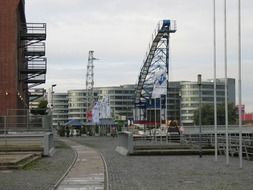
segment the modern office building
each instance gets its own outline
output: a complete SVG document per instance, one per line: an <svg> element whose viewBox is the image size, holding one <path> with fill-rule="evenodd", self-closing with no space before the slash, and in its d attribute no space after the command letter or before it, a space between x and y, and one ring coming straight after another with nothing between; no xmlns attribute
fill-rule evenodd
<svg viewBox="0 0 253 190"><path fill-rule="evenodd" d="M66 93L55 93L53 97L52 112L52 124L54 127L60 125L64 125L67 121L68 123L68 94Z"/></svg>
<svg viewBox="0 0 253 190"><path fill-rule="evenodd" d="M135 85L119 85L121 86L103 87L96 88L97 92L98 90L98 96L100 100L101 98L106 96L109 97L112 118L116 119L117 120L122 120L133 119L133 110L134 104L133 104L135 89Z"/></svg>
<svg viewBox="0 0 253 190"><path fill-rule="evenodd" d="M80 90L69 90L68 93L68 120L77 119L83 122L86 122L86 115L87 103L86 90L82 90L82 89ZM96 93L98 92L94 91L94 98L97 99L98 94Z"/></svg>
<svg viewBox="0 0 253 190"><path fill-rule="evenodd" d="M183 126L194 125L193 119L195 110L199 109L200 99L202 104L214 104L214 95L213 91L214 85L212 80L207 80L202 82L200 90L197 82L187 81L177 81L169 82L167 104L167 116L169 120L178 120ZM53 109L53 118L54 124L67 122L69 120L74 119L78 119L86 123L86 109L87 105L86 98L86 90L69 90L68 93L63 94L55 93L53 97L53 104L55 109ZM134 100L135 90L135 85L120 85L122 86L102 87L98 87L94 88L94 95L96 100L101 99L106 96L109 97L112 118L116 120L124 120L133 119ZM217 95L217 105L225 102L225 88L224 79L217 79L216 93ZM235 104L235 79L229 78L228 81L228 102ZM148 116L151 123L154 119L154 111L152 116ZM156 117L157 115L156 121L160 120L159 116L160 112L157 111ZM160 109L158 105L157 110Z"/></svg>
<svg viewBox="0 0 253 190"><path fill-rule="evenodd" d="M45 82L46 66L46 60L43 56L45 55L45 44L41 42L46 39L46 28L45 24L32 24L26 22L25 9L25 0L2 0L0 3L0 72L0 115L6 115L8 110L27 109L29 106L29 101L33 94L32 88Z"/></svg>
<svg viewBox="0 0 253 190"><path fill-rule="evenodd" d="M79 89L81 90L70 90L66 93L54 93L53 96L53 126L57 126L58 124L62 125L72 119L77 119L83 122L86 122L86 111L87 107L86 94L86 90ZM94 94L95 100L101 99L106 96L109 97L110 106L111 110L111 116L116 120L121 120L132 119L133 115L133 99L134 95L135 85L120 85L122 86L106 87L100 87L94 88Z"/></svg>
<svg viewBox="0 0 253 190"><path fill-rule="evenodd" d="M194 112L199 109L200 101L201 99L201 104L214 104L214 85L213 80L206 80L201 83L200 93L199 90L199 86L196 81L173 81L169 82L168 90L167 95L167 116L168 120L177 120L180 124L185 126L190 125L194 125ZM154 126L154 122L164 122L165 108L165 98L160 99L159 97L155 100L150 100L150 103L148 105L147 110L143 109L139 110L139 112L135 112L135 116L137 123L141 124L145 124L149 125ZM216 89L217 99L217 105L225 102L225 79L217 79L217 85ZM235 79L229 78L228 81L228 103L231 103L235 105ZM145 112L148 115L145 118Z"/></svg>
<svg viewBox="0 0 253 190"><path fill-rule="evenodd" d="M202 82L200 89L199 90L199 85L195 82L181 82L180 85L180 93L181 97L180 106L180 113L181 117L180 120L182 125L192 125L195 123L193 122L194 114L195 110L199 109L200 101L201 99L201 104L213 104L214 102L214 91L213 93L214 85L213 80L208 80ZM217 97L217 104L220 104L225 102L225 86L224 79L217 79L216 93ZM229 78L228 81L228 101L229 103L233 103L235 106L235 79Z"/></svg>
<svg viewBox="0 0 253 190"><path fill-rule="evenodd" d="M171 120L175 120L179 121L180 119L180 82L172 81L173 82L169 82L168 90L167 101L167 107L168 119Z"/></svg>

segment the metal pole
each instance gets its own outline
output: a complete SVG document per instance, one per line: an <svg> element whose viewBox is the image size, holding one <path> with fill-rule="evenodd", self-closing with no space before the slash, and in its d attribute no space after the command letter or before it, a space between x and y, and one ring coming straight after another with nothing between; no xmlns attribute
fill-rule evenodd
<svg viewBox="0 0 253 190"><path fill-rule="evenodd" d="M214 76L214 125L215 143L215 161L219 160L218 159L218 153L217 149L218 145L217 138L217 104L216 87L217 83L216 78L216 0L213 0L213 23L213 30L214 28L213 35L214 33L213 41L214 39L213 43L214 47L213 52L213 58Z"/></svg>
<svg viewBox="0 0 253 190"><path fill-rule="evenodd" d="M155 129L154 131L155 135L154 133L155 137L155 141L157 141L156 134L156 98L154 99L155 103L154 101L155 105Z"/></svg>
<svg viewBox="0 0 253 190"><path fill-rule="evenodd" d="M201 97L202 99L201 92L201 74L198 74L198 78L199 94L199 156L201 159L202 155L202 131L201 124L202 126L201 115L202 115L201 108L201 102L202 104Z"/></svg>
<svg viewBox="0 0 253 190"><path fill-rule="evenodd" d="M147 112L148 114L147 108L147 104L145 107L145 120L146 122L144 124L144 136L146 133L146 129L148 121L148 117Z"/></svg>
<svg viewBox="0 0 253 190"><path fill-rule="evenodd" d="M56 87L56 84L54 84L50 87L52 88L51 91L52 89L51 94L51 131L53 128L53 112L54 106L53 99L54 93L53 88Z"/></svg>
<svg viewBox="0 0 253 190"><path fill-rule="evenodd" d="M240 168L242 168L242 120L241 116L242 112L242 106L241 85L241 2L242 1L238 0L238 87L239 109L239 152Z"/></svg>
<svg viewBox="0 0 253 190"><path fill-rule="evenodd" d="M7 116L2 117L4 118L4 129L5 143L5 150L7 150L6 145L7 147Z"/></svg>
<svg viewBox="0 0 253 190"><path fill-rule="evenodd" d="M161 120L162 122L161 115L162 117L162 112L161 99L162 95L160 95L160 140L162 144L162 138L161 127L161 122L162 124Z"/></svg>
<svg viewBox="0 0 253 190"><path fill-rule="evenodd" d="M151 126L152 120L152 100L150 97L149 102L150 106L149 115L149 127L148 133L150 134L151 129L150 128L152 125Z"/></svg>
<svg viewBox="0 0 253 190"><path fill-rule="evenodd" d="M226 8L227 8L226 4L226 0L224 0L224 50L225 72L225 124L226 128L225 126L226 145L226 163L228 166L229 162L229 150L228 133L228 102L227 81L227 17L226 19L227 12Z"/></svg>
<svg viewBox="0 0 253 190"><path fill-rule="evenodd" d="M27 108L26 113L26 121L27 123L26 122L27 126L27 130L29 127L29 110Z"/></svg>
<svg viewBox="0 0 253 190"><path fill-rule="evenodd" d="M156 128L156 98L153 100L155 100L154 104L155 102L155 108L154 106L155 110L154 108L155 112L155 130Z"/></svg>
<svg viewBox="0 0 253 190"><path fill-rule="evenodd" d="M165 104L166 104L165 107L165 122L167 125L168 109L167 105L168 103L168 89L169 81L168 83L169 79L169 32L167 38L167 42L166 46L167 44L166 51L166 76L167 74L166 78L167 76L166 82L167 80L166 85L166 89Z"/></svg>
<svg viewBox="0 0 253 190"><path fill-rule="evenodd" d="M138 120L137 115L138 115L137 111L137 107L135 107L135 114L134 112L135 116L135 122Z"/></svg>
<svg viewBox="0 0 253 190"><path fill-rule="evenodd" d="M160 95L160 127L161 129L162 118L161 120L162 114L162 107L161 103L162 105L161 99L162 95Z"/></svg>

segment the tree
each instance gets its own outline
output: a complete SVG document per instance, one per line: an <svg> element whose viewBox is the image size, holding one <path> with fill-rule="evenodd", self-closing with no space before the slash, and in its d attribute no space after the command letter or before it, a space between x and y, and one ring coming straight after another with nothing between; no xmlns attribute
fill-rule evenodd
<svg viewBox="0 0 253 190"><path fill-rule="evenodd" d="M46 101L48 100L41 100L38 105L38 109L47 109L48 102Z"/></svg>
<svg viewBox="0 0 253 190"><path fill-rule="evenodd" d="M47 100L41 100L39 103L37 108L31 110L31 114L32 113L36 115L46 115L47 105L48 104Z"/></svg>
<svg viewBox="0 0 253 190"><path fill-rule="evenodd" d="M214 108L213 104L203 104L201 108L201 112L202 125L213 125L214 123ZM236 124L237 122L237 108L231 103L229 104L228 105L228 124L231 125ZM224 125L225 123L225 104L218 104L217 107L217 124L220 125ZM194 113L194 122L197 126L199 123L199 110L197 109Z"/></svg>

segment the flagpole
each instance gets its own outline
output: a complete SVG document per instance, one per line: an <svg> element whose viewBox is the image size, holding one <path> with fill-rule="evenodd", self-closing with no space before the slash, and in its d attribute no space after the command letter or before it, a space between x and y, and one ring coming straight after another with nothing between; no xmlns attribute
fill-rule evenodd
<svg viewBox="0 0 253 190"><path fill-rule="evenodd" d="M161 99L162 95L160 95L160 128L159 126L160 130L160 141L162 144L162 137L161 128L162 118L161 120L162 112L162 108Z"/></svg>
<svg viewBox="0 0 253 190"><path fill-rule="evenodd" d="M149 102L150 106L149 115L149 134L151 129L150 127L152 126L152 98L150 98Z"/></svg>
<svg viewBox="0 0 253 190"><path fill-rule="evenodd" d="M242 168L242 120L241 116L242 112L242 106L241 85L241 2L242 1L238 0L238 91L239 97L238 95L239 101L239 152L240 168Z"/></svg>
<svg viewBox="0 0 253 190"><path fill-rule="evenodd" d="M213 42L213 59L214 75L214 122L215 144L215 161L219 160L218 159L217 142L217 104L216 87L217 83L216 78L216 0L213 0L213 30L214 28L213 35L214 35L213 38L214 41Z"/></svg>
<svg viewBox="0 0 253 190"><path fill-rule="evenodd" d="M155 130L156 128L156 96L154 100L155 106Z"/></svg>
<svg viewBox="0 0 253 190"><path fill-rule="evenodd" d="M228 130L228 98L227 79L227 9L226 0L224 0L224 57L225 75L225 127L226 145L226 164L229 165L229 153Z"/></svg>
<svg viewBox="0 0 253 190"><path fill-rule="evenodd" d="M160 127L161 129L162 118L161 120L162 114L162 101L161 103L162 100L161 99L162 95L160 95Z"/></svg>
<svg viewBox="0 0 253 190"><path fill-rule="evenodd" d="M166 99L165 102L166 102L165 109L165 122L167 127L168 108L167 106L168 102L168 89L169 81L168 83L169 79L169 34L168 32L167 40L166 55L166 78L167 76L166 81L166 89L165 96L166 94L165 99Z"/></svg>

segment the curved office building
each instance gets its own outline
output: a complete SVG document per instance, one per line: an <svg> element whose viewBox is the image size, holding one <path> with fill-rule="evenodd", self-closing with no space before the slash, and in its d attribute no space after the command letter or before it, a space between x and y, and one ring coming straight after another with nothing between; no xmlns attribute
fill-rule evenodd
<svg viewBox="0 0 253 190"><path fill-rule="evenodd" d="M199 87L197 83L197 82L182 82L181 81L180 86L181 101L180 106L181 123L184 125L193 125L194 123L194 114L195 110L199 109L200 99L201 97L201 103L204 104L213 104L214 102L214 87L213 80L202 81L200 93L199 92ZM216 92L217 100L217 104L219 104L224 103L225 99L225 86L224 79L217 79ZM228 102L231 103L235 104L235 79L228 78Z"/></svg>
<svg viewBox="0 0 253 190"><path fill-rule="evenodd" d="M116 119L117 120L121 120L132 119L133 117L133 111L134 103L133 105L135 89L135 85L119 85L121 86L103 87L96 88L97 92L98 91L99 100L100 99L105 96L109 97L111 112L112 118Z"/></svg>
<svg viewBox="0 0 253 190"><path fill-rule="evenodd" d="M53 126L55 127L59 125L62 126L67 122L68 122L68 98L67 93L54 93L53 96L52 113Z"/></svg>

